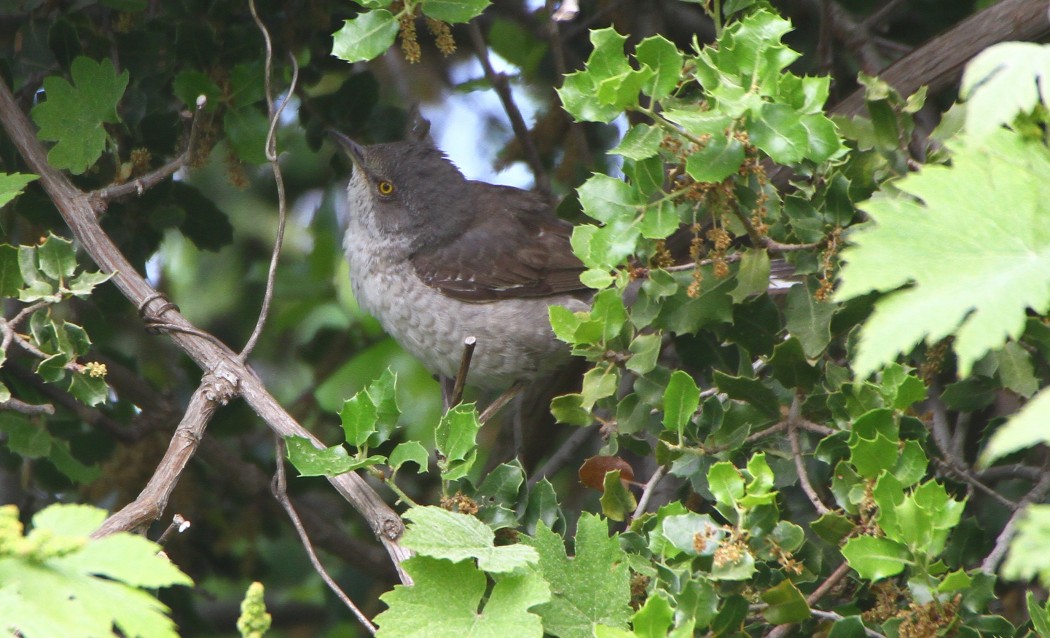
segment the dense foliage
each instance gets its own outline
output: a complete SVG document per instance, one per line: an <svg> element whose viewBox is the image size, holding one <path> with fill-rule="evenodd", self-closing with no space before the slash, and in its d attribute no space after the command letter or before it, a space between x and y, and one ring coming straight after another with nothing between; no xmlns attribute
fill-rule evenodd
<svg viewBox="0 0 1050 638"><path fill-rule="evenodd" d="M1 8L0 217L8 242L0 246L0 442L0 578L0 631L27 636L328 635L625 637L702 636L1050 636L1049 473L1046 464L1050 394L1050 151L1048 143L1050 48L1020 41L991 46L968 64L957 95L904 94L864 72L873 57L950 28L969 11L948 0L911 7L842 3L867 19L859 24L835 2L812 14L797 3L750 0L561 6L463 0L259 3L258 10L234 2L106 0ZM595 294L590 313L551 307L552 330L588 363L580 385L550 405L556 421L519 459L501 458L501 420L484 412L495 397L468 393L468 401L443 409L438 385L357 309L349 289L339 230L346 164L322 138L331 127L367 143L400 138L415 101L432 113L492 90L503 108L480 134L459 126L459 146L472 134L504 165L525 162L536 184L576 226L571 242ZM320 477L359 472L408 524L388 535L357 500L358 514ZM172 559L94 505L118 511L147 485L157 525L146 531ZM271 433L290 431L258 405L257 378L291 415L329 445ZM297 531L312 539L334 579L364 614L329 593ZM103 235L146 280L136 289L110 259ZM153 474L165 449L195 458L184 468ZM229 364L210 366L193 339L228 350ZM856 89L864 96L860 116L830 105ZM301 477L279 476L269 484L286 453ZM843 25L861 34L830 56ZM773 286L787 263L794 286ZM33 162L43 141L49 168ZM437 120L439 139L458 126ZM280 259L268 270L276 236Z"/></svg>

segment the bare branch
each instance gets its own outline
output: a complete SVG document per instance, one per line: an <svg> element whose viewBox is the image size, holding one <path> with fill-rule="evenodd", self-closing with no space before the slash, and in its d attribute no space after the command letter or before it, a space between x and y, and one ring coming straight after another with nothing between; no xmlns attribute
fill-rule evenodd
<svg viewBox="0 0 1050 638"><path fill-rule="evenodd" d="M48 164L44 149L36 138L29 120L19 108L6 84L0 81L0 121L12 143L40 179L40 183L54 203L79 243L102 271L113 275L111 282L137 307L156 297L157 293L118 249L99 225L91 197L78 189L61 173ZM215 370L221 366L237 379L242 396L254 411L280 436L304 436L320 448L324 445L285 411L250 368L236 360L236 355L217 340L206 338L169 303L155 313L146 307L145 318L163 327L173 342L204 370ZM366 518L377 537L383 544L404 582L412 581L400 568L401 562L411 554L397 543L405 527L401 519L358 474L353 472L329 478L330 484Z"/></svg>
<svg viewBox="0 0 1050 638"><path fill-rule="evenodd" d="M191 124L186 146L182 153L160 167L148 173L129 182L109 186L92 192L90 196L95 202L94 208L99 211L103 210L106 202L125 196L133 195L140 196L148 190L169 178L191 161L196 147L196 143L199 133L201 114L206 104L206 99L202 94L198 99L195 109L191 116Z"/></svg>
<svg viewBox="0 0 1050 638"><path fill-rule="evenodd" d="M904 95L911 95L923 85L928 85L931 92L935 92L957 81L965 64L978 53L991 45L1008 40L1032 41L1050 33L1050 21L1046 0L1003 0L961 22L947 32L932 39L879 72L878 76ZM849 116L860 115L865 107L863 86L832 108L833 112Z"/></svg>
<svg viewBox="0 0 1050 638"><path fill-rule="evenodd" d="M1019 502L1016 509L998 536L994 547L981 564L981 570L987 573L994 573L1005 556L1011 541L1016 533L1017 523L1027 510L1029 505L1041 502L1050 490L1050 472L1044 468L1044 474L1036 484Z"/></svg>
<svg viewBox="0 0 1050 638"><path fill-rule="evenodd" d="M584 444L602 427L596 423L591 426L580 428L565 440L540 469L529 478L528 484L530 488L540 481L547 477L552 476L561 470Z"/></svg>
<svg viewBox="0 0 1050 638"><path fill-rule="evenodd" d="M447 409L461 402L462 401L463 393L473 354L478 340L473 336L468 336L463 341L464 349L461 358L460 365L455 378L451 395L445 408Z"/></svg>
<svg viewBox="0 0 1050 638"><path fill-rule="evenodd" d="M271 167L277 191L278 211L278 227L269 265L263 301L255 326L246 344L238 356L239 361L244 362L253 350L263 330L268 317L272 300L277 267L283 244L287 215L287 205L283 174L279 165L275 138L276 130L281 114L288 103L297 86L299 70L298 63L294 55L288 54L293 72L289 88L279 107L275 108L275 102L271 85L272 67L272 45L269 33L257 12L254 0L249 0L249 5L253 18L263 36L266 45L264 83L270 123L265 146L267 159Z"/></svg>
<svg viewBox="0 0 1050 638"><path fill-rule="evenodd" d="M285 448L284 440L279 437L275 437L276 455L276 471L272 484L272 494L288 515L314 568L329 588L355 616L371 635L375 635L377 629L333 579L320 561L301 521L294 507L288 497L286 486L286 477L284 464Z"/></svg>
<svg viewBox="0 0 1050 638"><path fill-rule="evenodd" d="M787 423L788 436L796 469L798 474L801 488L819 514L823 515L829 513L830 509L823 503L810 481L801 450L798 432L799 428L800 400L797 394L793 401Z"/></svg>
<svg viewBox="0 0 1050 638"><path fill-rule="evenodd" d="M11 398L5 401L0 401L0 411L8 410L20 413L28 416L45 415L53 415L55 412L54 406L50 404L29 404L15 398Z"/></svg>
<svg viewBox="0 0 1050 638"><path fill-rule="evenodd" d="M549 199L552 195L550 179L544 168L538 151L532 139L524 119L514 100L507 77L494 69L489 58L487 45L476 21L471 21L467 26L478 59L487 78L496 92L508 116L515 135L522 147L526 159L534 175L537 190Z"/></svg>
<svg viewBox="0 0 1050 638"><path fill-rule="evenodd" d="M638 501L636 508L631 517L633 519L637 518L645 513L647 507L656 487L662 479L666 473L663 465L656 468L653 474L645 485L641 496Z"/></svg>

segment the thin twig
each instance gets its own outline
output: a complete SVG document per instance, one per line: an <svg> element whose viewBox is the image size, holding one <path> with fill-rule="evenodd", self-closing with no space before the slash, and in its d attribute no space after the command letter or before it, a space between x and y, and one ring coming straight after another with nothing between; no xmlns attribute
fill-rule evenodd
<svg viewBox="0 0 1050 638"><path fill-rule="evenodd" d="M191 115L190 131L188 137L186 147L182 153L156 169L129 182L109 186L92 192L88 196L97 202L104 203L124 196L133 195L140 196L148 190L169 178L191 161L199 134L201 115L206 104L206 97L202 95L197 98L195 109ZM104 210L104 206L96 205L96 211Z"/></svg>
<svg viewBox="0 0 1050 638"><path fill-rule="evenodd" d="M552 197L552 193L550 179L543 166L541 158L522 115L514 100L506 75L496 71L492 65L488 55L488 47L477 21L470 21L468 28L476 54L487 78L496 92L508 116L515 135L522 147L524 155L534 175L537 190L548 199Z"/></svg>
<svg viewBox="0 0 1050 638"><path fill-rule="evenodd" d="M278 227L269 265L263 301L257 321L252 333L243 349L238 355L239 361L244 362L257 344L268 317L272 300L277 267L283 243L287 214L287 206L283 175L278 160L275 135L280 116L290 99L296 88L299 70L298 62L290 52L289 57L292 68L292 76L289 88L279 107L275 109L271 84L272 66L272 45L269 33L257 12L254 0L249 0L249 6L254 20L263 36L266 45L265 64L265 91L270 121L270 126L266 140L266 156L273 173L277 191L278 209Z"/></svg>
<svg viewBox="0 0 1050 638"><path fill-rule="evenodd" d="M180 514L177 513L173 515L172 520L167 528L155 542L159 545L164 546L175 533L183 533L191 527L191 522L187 520Z"/></svg>
<svg viewBox="0 0 1050 638"><path fill-rule="evenodd" d="M859 28L865 31L869 32L882 26L882 23L888 19L900 6L911 0L890 0L859 23Z"/></svg>
<svg viewBox="0 0 1050 638"><path fill-rule="evenodd" d="M1018 502L1018 506L996 540L995 546L981 564L981 570L987 573L994 573L1008 550L1011 541L1016 533L1016 526L1030 505L1042 501L1050 490L1050 473L1044 467L1044 474L1032 489Z"/></svg>
<svg viewBox="0 0 1050 638"><path fill-rule="evenodd" d="M479 417L479 422L484 424L494 416L508 403L524 390L525 384L521 382L516 382L502 393L490 404L485 409Z"/></svg>
<svg viewBox="0 0 1050 638"><path fill-rule="evenodd" d="M811 593L807 596L806 601L808 605L813 606L835 587L840 581L848 575L850 568L848 563L842 563ZM781 638L787 635L793 624L781 624L772 629L766 636L766 638Z"/></svg>
<svg viewBox="0 0 1050 638"><path fill-rule="evenodd" d="M451 395L448 401L449 405L444 407L448 408L459 404L462 400L464 389L472 358L477 342L476 336L469 336L464 339L463 344L464 348L461 357L460 365L455 378Z"/></svg>
<svg viewBox="0 0 1050 638"><path fill-rule="evenodd" d="M799 426L800 400L797 394L793 401L787 421L788 436L801 488L817 511L821 516L831 511L822 501L810 481L801 450L798 432Z"/></svg>
<svg viewBox="0 0 1050 638"><path fill-rule="evenodd" d="M573 457L579 448L583 445L601 428L600 424L591 424L593 425L578 429L562 443L538 471L529 478L528 484L530 488L542 480L559 472Z"/></svg>
<svg viewBox="0 0 1050 638"><path fill-rule="evenodd" d="M285 443L282 438L275 436L276 456L277 465L271 488L273 495L288 515L314 568L329 588L355 616L358 620L371 635L375 635L377 629L372 623L339 586L329 574L319 559L315 551L295 508L288 497L286 486L286 476L284 464L285 452Z"/></svg>
<svg viewBox="0 0 1050 638"><path fill-rule="evenodd" d="M666 472L663 466L659 466L645 485L641 496L638 501L637 507L630 518L635 519L644 514L647 507L656 487L662 479Z"/></svg>

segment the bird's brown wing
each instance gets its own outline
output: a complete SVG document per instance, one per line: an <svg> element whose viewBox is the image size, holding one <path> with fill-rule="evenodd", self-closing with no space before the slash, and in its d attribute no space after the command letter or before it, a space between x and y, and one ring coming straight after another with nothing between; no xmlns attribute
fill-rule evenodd
<svg viewBox="0 0 1050 638"><path fill-rule="evenodd" d="M572 225L556 217L539 197L521 190L474 182L463 196L472 198L467 203L482 212L466 232L439 246L420 251L411 257L411 263L419 277L428 285L453 298L480 303L510 298L539 297L587 290L578 277L586 268L571 251L570 240Z"/></svg>

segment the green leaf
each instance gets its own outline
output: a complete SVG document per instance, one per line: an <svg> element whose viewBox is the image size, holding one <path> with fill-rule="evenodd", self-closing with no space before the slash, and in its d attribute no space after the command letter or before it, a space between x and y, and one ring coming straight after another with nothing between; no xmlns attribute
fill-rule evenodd
<svg viewBox="0 0 1050 638"><path fill-rule="evenodd" d="M811 612L805 598L793 583L789 580L783 580L777 585L762 593L761 598L769 606L761 613L768 623L776 625L788 623L799 623L810 618Z"/></svg>
<svg viewBox="0 0 1050 638"><path fill-rule="evenodd" d="M959 141L950 166L929 166L895 183L902 192L918 199L898 195L874 198L862 206L874 221L851 235L852 245L843 252L842 282L835 296L842 301L873 291L895 291L877 300L874 313L861 330L860 345L853 366L858 377L865 377L923 339L932 344L953 333L960 377L969 376L974 363L990 350L1002 346L1008 338L1018 339L1024 328L1027 309L1044 314L1050 307L1050 183L1041 178L1050 172L1050 151L1041 143L1034 143L1003 129L988 136L983 144ZM988 210L1011 210L1009 225Z"/></svg>
<svg viewBox="0 0 1050 638"><path fill-rule="evenodd" d="M1031 113L1040 103L1045 108L1050 108L1050 46L1021 42L1005 42L988 47L971 60L964 72L960 88L960 95L966 102L966 131L971 137L980 139L994 132L1004 124L1011 124L1019 114Z"/></svg>
<svg viewBox="0 0 1050 638"><path fill-rule="evenodd" d="M429 454L425 447L416 441L406 441L399 444L392 450L388 460L389 465L397 472L407 462L414 462L418 467L418 473L423 474L427 472L429 461Z"/></svg>
<svg viewBox="0 0 1050 638"><path fill-rule="evenodd" d="M637 502L633 494L623 483L620 470L613 470L606 473L603 480L603 491L600 500L603 514L610 519L616 521L624 521L632 514L637 507Z"/></svg>
<svg viewBox="0 0 1050 638"><path fill-rule="evenodd" d="M663 338L658 334L638 334L630 344L629 349L631 356L624 365L627 369L640 375L647 374L656 367Z"/></svg>
<svg viewBox="0 0 1050 638"><path fill-rule="evenodd" d="M661 520L659 531L661 536L674 548L679 551L692 556L702 555L711 556L719 546L721 540L728 533L707 514L691 513L667 516ZM661 548L662 552L667 553L665 548Z"/></svg>
<svg viewBox="0 0 1050 638"><path fill-rule="evenodd" d="M786 317L788 333L800 340L806 356L811 359L818 359L831 340L830 325L836 309L834 304L817 300L814 295L816 286L808 282L806 286L793 286L787 293Z"/></svg>
<svg viewBox="0 0 1050 638"><path fill-rule="evenodd" d="M46 428L39 424L32 423L23 415L8 411L0 412L0 430L6 434L6 445L14 453L26 459L33 459L48 456L52 446L52 439Z"/></svg>
<svg viewBox="0 0 1050 638"><path fill-rule="evenodd" d="M632 628L636 637L641 638L666 638L668 630L674 622L674 612L668 600L658 592L654 592L646 600L645 604L632 616Z"/></svg>
<svg viewBox="0 0 1050 638"><path fill-rule="evenodd" d="M48 162L56 168L69 170L76 175L82 173L96 161L104 150L107 136L103 123L115 124L121 122L116 109L128 83L129 75L127 70L118 75L111 60L107 59L97 63L86 57L78 56L71 65L72 85L63 78L55 76L46 77L43 83L46 100L36 105L31 112L33 120L39 127L38 137L42 140L57 142L48 153Z"/></svg>
<svg viewBox="0 0 1050 638"><path fill-rule="evenodd" d="M288 459L299 472L299 476L333 476L364 467L384 462L386 458L382 456L373 456L363 459L351 457L342 445L338 445L320 449L316 448L311 440L304 437L293 436L286 438Z"/></svg>
<svg viewBox="0 0 1050 638"><path fill-rule="evenodd" d="M18 530L9 542L32 549L32 554L9 554L0 559L0 615L4 620L5 630L18 632L28 638L55 636L114 636L114 625L123 635L147 638L177 638L177 633L164 605L142 588L192 584L191 580L159 553L159 546L141 537L121 532L95 541L88 536L105 517L105 512L87 505L50 505L33 517L33 528L22 542L20 538L17 509L5 506L0 512L3 529ZM65 619L74 620L71 627Z"/></svg>
<svg viewBox="0 0 1050 638"><path fill-rule="evenodd" d="M668 96L674 91L682 77L682 71L683 57L674 43L661 36L657 35L644 38L636 47L635 56L639 63L648 67L653 71L653 76L643 87L643 92L655 100L660 100Z"/></svg>
<svg viewBox="0 0 1050 638"><path fill-rule="evenodd" d="M389 607L374 619L378 627L377 638L505 638L511 636L526 638L541 638L544 632L540 617L527 610L550 599L550 589L543 579L529 572L499 578L486 599L487 577L470 562L453 563L425 556L413 556L402 564L415 583L410 586L399 585L379 598Z"/></svg>
<svg viewBox="0 0 1050 638"><path fill-rule="evenodd" d="M869 580L877 580L898 574L904 570L905 566L911 563L911 556L906 547L898 542L889 539L869 536L862 536L849 539L841 551L851 568L857 571L861 578Z"/></svg>
<svg viewBox="0 0 1050 638"><path fill-rule="evenodd" d="M1017 533L1010 543L1010 548L1001 570L1002 577L1009 580L1027 581L1037 578L1044 587L1050 585L1050 554L1046 551L1050 538L1050 505L1029 505L1017 524Z"/></svg>
<svg viewBox="0 0 1050 638"><path fill-rule="evenodd" d="M399 30L397 18L384 8L363 13L350 20L346 20L343 27L333 35L332 55L348 62L366 61L377 57L386 51L394 42Z"/></svg>
<svg viewBox="0 0 1050 638"><path fill-rule="evenodd" d="M676 206L673 202L664 200L652 205L645 207L642 218L638 226L641 236L648 239L664 239L674 233L681 226L681 217Z"/></svg>
<svg viewBox="0 0 1050 638"><path fill-rule="evenodd" d="M91 294L96 286L107 281L112 278L113 273L89 272L85 271L78 274L70 280L67 287L70 293L81 298L85 298Z"/></svg>
<svg viewBox="0 0 1050 638"><path fill-rule="evenodd" d="M57 281L65 279L72 275L76 268L75 252L71 241L49 233L44 243L37 247L37 253L40 270L50 278Z"/></svg>
<svg viewBox="0 0 1050 638"><path fill-rule="evenodd" d="M658 154L664 134L662 130L654 126L646 124L637 124L629 128L619 144L609 152L620 155L626 158L637 160L643 160Z"/></svg>
<svg viewBox="0 0 1050 638"><path fill-rule="evenodd" d="M405 547L425 556L450 560L456 562L468 559L476 559L481 570L491 573L507 573L537 562L539 557L535 549L526 545L511 545L496 547L494 543L495 536L493 530L475 517L432 506L418 507L409 508L404 517L411 521L401 541Z"/></svg>
<svg viewBox="0 0 1050 638"><path fill-rule="evenodd" d="M203 72L192 70L186 70L177 74L172 81L172 91L189 109L196 109L197 99L203 95L206 99L206 110L210 112L215 110L222 94L221 90L212 78Z"/></svg>
<svg viewBox="0 0 1050 638"><path fill-rule="evenodd" d="M489 0L422 0L422 10L425 15L435 19L450 23L465 23L478 16L491 4Z"/></svg>
<svg viewBox="0 0 1050 638"><path fill-rule="evenodd" d="M91 407L104 403L108 399L109 388L103 377L96 377L84 372L78 372L73 374L70 380L69 391L77 400Z"/></svg>
<svg viewBox="0 0 1050 638"><path fill-rule="evenodd" d="M536 612L543 617L545 631L560 638L591 638L594 625L600 624L624 629L631 614L630 572L628 568L628 558L615 537L610 537L606 523L594 514L584 513L578 522L574 546L576 556L570 557L566 555L564 540L543 522L538 523L535 538L523 538L522 542L534 548L539 554L538 570L550 586L553 593L550 602L537 608Z"/></svg>
<svg viewBox="0 0 1050 638"><path fill-rule="evenodd" d="M636 193L630 185L621 180L602 174L595 174L578 188L579 199L584 212L589 216L599 221L607 223L617 218L628 218L633 219L636 215L641 202Z"/></svg>
<svg viewBox="0 0 1050 638"><path fill-rule="evenodd" d="M1003 347L994 353L1000 378L1004 387L1026 398L1031 398L1039 388L1039 383L1036 377L1031 356L1024 348L1015 341L1008 341Z"/></svg>
<svg viewBox="0 0 1050 638"><path fill-rule="evenodd" d="M735 508L739 500L744 497L745 493L744 479L739 470L731 463L723 461L713 464L707 474L708 485L717 502L722 505Z"/></svg>
<svg viewBox="0 0 1050 638"><path fill-rule="evenodd" d="M773 391L758 379L743 377L734 377L716 370L712 377L719 390L731 398L747 403L753 407L771 416L779 414L780 408L779 402Z"/></svg>
<svg viewBox="0 0 1050 638"><path fill-rule="evenodd" d="M1026 606L1035 631L1040 638L1050 638L1050 612L1047 605L1040 605L1036 599L1034 592L1028 591L1026 595Z"/></svg>
<svg viewBox="0 0 1050 638"><path fill-rule="evenodd" d="M717 133L706 137L706 142L701 148L687 156L685 168L688 174L699 182L708 182L715 183L723 181L728 177L737 173L745 158L745 150L742 142L732 135L727 136L723 133Z"/></svg>
<svg viewBox="0 0 1050 638"><path fill-rule="evenodd" d="M376 430L376 423L378 416L376 407L366 392L362 390L349 399L345 401L339 414L346 442L355 447L361 447Z"/></svg>
<svg viewBox="0 0 1050 638"><path fill-rule="evenodd" d="M809 363L805 356L801 343L796 337L792 336L774 347L773 354L769 361L773 377L787 388L811 389L820 378L820 371Z"/></svg>
<svg viewBox="0 0 1050 638"><path fill-rule="evenodd" d="M471 404L459 404L449 409L441 418L435 431L436 449L448 461L462 461L476 448L476 435L481 426L476 410L475 405Z"/></svg>
<svg viewBox="0 0 1050 638"><path fill-rule="evenodd" d="M614 395L619 384L619 374L616 366L608 364L601 364L584 373L581 392L582 398L581 408L590 410L598 400Z"/></svg>
<svg viewBox="0 0 1050 638"><path fill-rule="evenodd" d="M37 179L37 175L16 173L10 174L0 173L0 207L2 207L19 195L27 184Z"/></svg>
<svg viewBox="0 0 1050 638"><path fill-rule="evenodd" d="M8 244L0 244L0 297L17 297L21 288L25 283L19 263L19 249Z"/></svg>
<svg viewBox="0 0 1050 638"><path fill-rule="evenodd" d="M770 262L768 253L764 249L750 248L744 251L736 277L737 285L731 294L734 303L740 304L750 296L765 293L769 286Z"/></svg>
<svg viewBox="0 0 1050 638"><path fill-rule="evenodd" d="M610 122L621 114L628 104L637 103L638 93L646 79L653 76L654 72L647 67L642 71L633 69L623 53L626 37L617 33L613 28L591 30L590 39L594 47L583 70L565 76L562 86L557 89L565 110L579 121L591 121Z"/></svg>
<svg viewBox="0 0 1050 638"><path fill-rule="evenodd" d="M680 439L686 425L692 418L699 406L700 391L695 382L689 374L681 370L674 370L663 395L663 405L664 411L663 424L665 429L677 433Z"/></svg>

